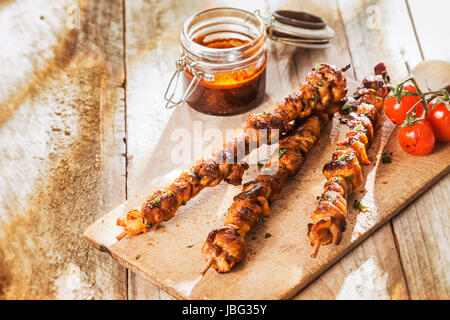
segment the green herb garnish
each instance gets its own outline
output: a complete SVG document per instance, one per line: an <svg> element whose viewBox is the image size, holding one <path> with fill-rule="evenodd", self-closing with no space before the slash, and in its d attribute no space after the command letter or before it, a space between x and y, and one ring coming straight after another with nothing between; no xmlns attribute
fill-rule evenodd
<svg viewBox="0 0 450 320"><path fill-rule="evenodd" d="M186 248L192 248L194 245L193 244L191 245L186 246Z"/></svg>
<svg viewBox="0 0 450 320"><path fill-rule="evenodd" d="M392 163L392 152L383 152L382 157L382 163Z"/></svg>
<svg viewBox="0 0 450 320"><path fill-rule="evenodd" d="M159 198L157 198L153 200L153 203L157 203L161 202L161 199Z"/></svg>
<svg viewBox="0 0 450 320"><path fill-rule="evenodd" d="M141 255L136 255L135 259L138 260L139 259Z"/></svg>
<svg viewBox="0 0 450 320"><path fill-rule="evenodd" d="M348 115L353 107L353 105L349 104L345 104L347 105L344 105L341 109L344 114Z"/></svg>
<svg viewBox="0 0 450 320"><path fill-rule="evenodd" d="M282 147L279 151L279 160L287 151L287 149L283 148Z"/></svg>
<svg viewBox="0 0 450 320"><path fill-rule="evenodd" d="M352 177L351 176L347 176L344 178L348 181L351 181Z"/></svg>
<svg viewBox="0 0 450 320"><path fill-rule="evenodd" d="M319 63L315 64L314 70L317 71L319 71L322 67L323 66Z"/></svg>
<svg viewBox="0 0 450 320"><path fill-rule="evenodd" d="M360 131L365 129L363 125L361 124L359 124L351 130L356 131Z"/></svg>
<svg viewBox="0 0 450 320"><path fill-rule="evenodd" d="M347 104L345 105L340 109L345 110L347 110L352 108L354 106L350 104Z"/></svg>
<svg viewBox="0 0 450 320"><path fill-rule="evenodd" d="M263 112L263 116L264 114L266 116L272 114L269 112Z"/></svg>
<svg viewBox="0 0 450 320"><path fill-rule="evenodd" d="M320 96L318 92L316 91L314 94L314 102L318 103L320 100Z"/></svg>
<svg viewBox="0 0 450 320"><path fill-rule="evenodd" d="M265 235L265 239L266 238L272 237L272 234L270 233L266 233Z"/></svg>
<svg viewBox="0 0 450 320"><path fill-rule="evenodd" d="M181 204L181 206L185 206L186 205L186 201L182 201Z"/></svg>
<svg viewBox="0 0 450 320"><path fill-rule="evenodd" d="M363 211L368 209L368 207L363 205L361 202L362 201L356 200L354 202L354 208L358 209Z"/></svg>

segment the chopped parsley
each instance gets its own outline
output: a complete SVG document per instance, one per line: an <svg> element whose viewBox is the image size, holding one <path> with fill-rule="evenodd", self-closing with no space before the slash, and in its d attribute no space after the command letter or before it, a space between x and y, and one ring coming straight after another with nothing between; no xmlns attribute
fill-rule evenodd
<svg viewBox="0 0 450 320"><path fill-rule="evenodd" d="M355 131L359 131L364 130L364 126L361 124L359 124L351 130Z"/></svg>
<svg viewBox="0 0 450 320"><path fill-rule="evenodd" d="M347 110L352 108L354 106L350 104L347 104L343 106L342 109L343 110Z"/></svg>
<svg viewBox="0 0 450 320"><path fill-rule="evenodd" d="M392 152L383 152L382 157L382 163L392 163Z"/></svg>
<svg viewBox="0 0 450 320"><path fill-rule="evenodd" d="M351 176L347 176L344 178L348 181L351 181L352 179L352 177Z"/></svg>
<svg viewBox="0 0 450 320"><path fill-rule="evenodd" d="M265 235L265 239L266 238L272 237L272 234L270 233L266 233Z"/></svg>
<svg viewBox="0 0 450 320"><path fill-rule="evenodd" d="M138 260L139 259L141 255L136 255L135 259Z"/></svg>
<svg viewBox="0 0 450 320"><path fill-rule="evenodd" d="M344 114L349 114L353 105L349 104L344 105L341 109L342 110Z"/></svg>
<svg viewBox="0 0 450 320"><path fill-rule="evenodd" d="M342 181L342 176L339 176L337 179L337 183L340 183L341 179Z"/></svg>
<svg viewBox="0 0 450 320"><path fill-rule="evenodd" d="M168 189L167 194L171 195L175 195L173 191L169 190Z"/></svg>
<svg viewBox="0 0 450 320"><path fill-rule="evenodd" d="M263 112L263 116L264 114L266 116L272 114L269 112Z"/></svg>
<svg viewBox="0 0 450 320"><path fill-rule="evenodd" d="M336 160L338 161L343 161L347 159L348 157L348 155L345 155L341 156L341 157Z"/></svg>
<svg viewBox="0 0 450 320"><path fill-rule="evenodd" d="M319 63L315 64L314 70L317 71L319 71L322 67L323 66Z"/></svg>
<svg viewBox="0 0 450 320"><path fill-rule="evenodd" d="M318 92L316 91L314 94L314 102L318 103L320 100L320 96Z"/></svg>
<svg viewBox="0 0 450 320"><path fill-rule="evenodd" d="M279 160L287 151L287 149L285 148L281 148L279 151Z"/></svg>
<svg viewBox="0 0 450 320"><path fill-rule="evenodd" d="M186 248L191 248L195 245L193 244L191 245L186 246Z"/></svg>
<svg viewBox="0 0 450 320"><path fill-rule="evenodd" d="M182 201L181 206L185 206L186 205L186 201Z"/></svg>
<svg viewBox="0 0 450 320"><path fill-rule="evenodd" d="M356 200L354 202L354 208L357 209L361 210L363 211L368 209L368 207L363 205L361 202L362 201Z"/></svg>

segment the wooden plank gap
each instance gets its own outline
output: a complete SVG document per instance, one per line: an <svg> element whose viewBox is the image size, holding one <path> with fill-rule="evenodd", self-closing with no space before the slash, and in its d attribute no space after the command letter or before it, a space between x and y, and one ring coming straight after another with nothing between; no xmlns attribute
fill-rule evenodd
<svg viewBox="0 0 450 320"><path fill-rule="evenodd" d="M343 28L344 32L343 31L346 43L350 57L351 63L351 69L353 72L354 77L357 81L358 77L357 79L356 69L354 68L354 64L352 52L350 49L350 46L346 29L345 27ZM336 6L338 10L338 13L339 19L341 22L343 26L345 26L345 25L341 10L341 9L338 3L338 0L335 0Z"/></svg>
<svg viewBox="0 0 450 320"><path fill-rule="evenodd" d="M422 60L425 60L424 55L421 44L419 40L418 34L416 28L413 17L411 11L410 6L408 0L405 0L407 9L408 10L408 14L410 18L412 27L413 28L415 37L418 45Z"/></svg>
<svg viewBox="0 0 450 320"><path fill-rule="evenodd" d="M125 1L127 0L122 0L122 12L123 34L123 52L124 74L124 80L122 84L124 91L124 123L125 121L124 129L124 133L125 155L125 196L128 201L128 136L127 113L127 72L126 49L126 8Z"/></svg>
<svg viewBox="0 0 450 320"><path fill-rule="evenodd" d="M124 79L122 85L124 92L124 137L123 141L125 145L125 197L128 201L128 137L127 114L127 72L126 49L126 6L125 1L127 0L122 0L122 15L123 33L122 37L123 45L123 59L124 75ZM125 287L126 285L126 299L129 300L129 271L126 267Z"/></svg>
<svg viewBox="0 0 450 320"><path fill-rule="evenodd" d="M395 229L392 218L389 222L394 240L395 247L398 257L402 273L402 275L405 281L406 291L407 291L408 299L411 300L411 297L407 279L405 272L405 271L402 258L400 253L399 246L399 242L396 234Z"/></svg>

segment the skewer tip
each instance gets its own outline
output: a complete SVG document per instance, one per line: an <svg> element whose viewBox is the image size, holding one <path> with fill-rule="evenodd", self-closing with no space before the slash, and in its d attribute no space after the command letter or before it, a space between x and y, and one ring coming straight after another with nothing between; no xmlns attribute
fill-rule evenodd
<svg viewBox="0 0 450 320"><path fill-rule="evenodd" d="M119 241L124 238L127 234L126 230L125 232L124 230L122 233L117 236L116 237L117 240Z"/></svg>
<svg viewBox="0 0 450 320"><path fill-rule="evenodd" d="M316 258L318 252L321 244L320 245L320 241L317 241L314 246L313 249L313 251L311 255L312 258Z"/></svg>
<svg viewBox="0 0 450 320"><path fill-rule="evenodd" d="M204 267L200 272L202 276L208 271L212 264L213 260L212 256L208 261Z"/></svg>

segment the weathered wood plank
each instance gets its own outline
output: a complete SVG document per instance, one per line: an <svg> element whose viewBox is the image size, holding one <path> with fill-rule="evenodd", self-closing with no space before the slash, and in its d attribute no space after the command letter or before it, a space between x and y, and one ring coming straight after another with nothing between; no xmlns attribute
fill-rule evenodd
<svg viewBox="0 0 450 320"><path fill-rule="evenodd" d="M392 82L398 81L407 76L407 69L405 64L406 60L412 68L422 61L418 44L416 40L406 4L404 1L386 1L366 0L362 1L340 0L338 2L340 13L343 19L354 68L358 75L367 74L373 64L382 61L386 64L391 77Z"/></svg>
<svg viewBox="0 0 450 320"><path fill-rule="evenodd" d="M450 211L448 190L450 189L450 176L447 176L411 205L406 210L393 220L394 232L398 242L398 246L411 298L416 299L450 299L450 273L447 266L450 262L449 239L449 230L450 220L448 215ZM408 0L409 7L423 55L425 60L450 60L450 44L442 39L448 38L448 30L450 30L450 22L446 16L449 9L447 1L434 1L428 2ZM426 84L431 86L433 90L442 87L435 81ZM443 76L439 81L445 86L450 81Z"/></svg>
<svg viewBox="0 0 450 320"><path fill-rule="evenodd" d="M340 261L297 295L294 299L377 299L408 299L408 293L401 266L398 262L399 259L392 233L390 222L381 228L377 232L347 255Z"/></svg>
<svg viewBox="0 0 450 320"><path fill-rule="evenodd" d="M448 34L450 25L449 23L448 14L450 7L449 2L445 0L422 1L418 0L406 0L410 10L411 16L414 22L415 29L419 43L420 43L424 59L431 60L439 59L440 60L450 61L450 43L446 40L449 36Z"/></svg>
<svg viewBox="0 0 450 320"><path fill-rule="evenodd" d="M449 239L450 221L448 217L450 210L450 198L449 193L450 175L448 175L412 204L393 220L394 229L405 274L411 299L450 299L450 274L448 267L450 260Z"/></svg>
<svg viewBox="0 0 450 320"><path fill-rule="evenodd" d="M0 6L1 41L0 56L0 104L2 109L0 121L0 167L2 171L0 198L0 239L0 294L7 298L119 299L126 298L126 270L105 254L100 254L85 244L81 236L84 229L104 211L125 200L125 163L122 154L125 149L122 139L124 135L123 73L123 30L121 1L33 1L6 2Z"/></svg>

